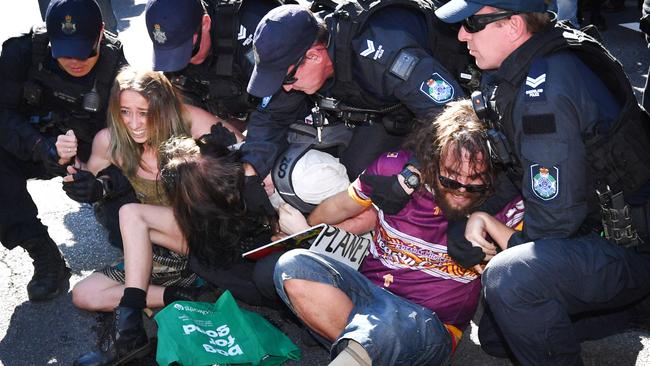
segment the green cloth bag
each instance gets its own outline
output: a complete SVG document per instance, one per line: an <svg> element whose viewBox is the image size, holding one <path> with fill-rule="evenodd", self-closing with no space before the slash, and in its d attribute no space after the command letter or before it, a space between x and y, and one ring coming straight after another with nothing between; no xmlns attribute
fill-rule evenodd
<svg viewBox="0 0 650 366"><path fill-rule="evenodd" d="M167 306L156 315L155 319L158 324L158 342L156 360L159 365L199 366L216 365L234 365L269 366L280 365L289 360L299 360L302 352L289 338L260 315L256 313L240 309L229 291L225 291L214 304L201 302L177 301Z"/></svg>

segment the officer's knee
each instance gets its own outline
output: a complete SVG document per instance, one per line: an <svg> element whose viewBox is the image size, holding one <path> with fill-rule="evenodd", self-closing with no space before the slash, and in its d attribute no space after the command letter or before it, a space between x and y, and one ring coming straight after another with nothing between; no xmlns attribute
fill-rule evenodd
<svg viewBox="0 0 650 366"><path fill-rule="evenodd" d="M524 298L533 296L540 291L540 284L528 263L528 259L524 256L514 255L516 253L506 251L496 256L490 261L483 274L481 280L486 300L491 306L499 307L505 304L512 304L520 301Z"/></svg>

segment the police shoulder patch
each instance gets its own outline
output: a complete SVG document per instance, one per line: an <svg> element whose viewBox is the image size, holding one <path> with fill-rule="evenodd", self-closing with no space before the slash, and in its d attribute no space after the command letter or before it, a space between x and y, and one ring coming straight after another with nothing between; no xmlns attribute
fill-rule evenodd
<svg viewBox="0 0 650 366"><path fill-rule="evenodd" d="M262 108L266 108L269 102L271 101L272 97L273 96L267 96L263 98L260 104L261 109Z"/></svg>
<svg viewBox="0 0 650 366"><path fill-rule="evenodd" d="M559 193L559 168L555 166L548 167L537 164L530 164L531 189L535 196L541 200L548 201L557 197Z"/></svg>
<svg viewBox="0 0 650 366"><path fill-rule="evenodd" d="M439 104L443 104L451 101L454 97L454 87L438 73L434 73L430 78L422 82L420 87L420 91L428 97L435 102Z"/></svg>

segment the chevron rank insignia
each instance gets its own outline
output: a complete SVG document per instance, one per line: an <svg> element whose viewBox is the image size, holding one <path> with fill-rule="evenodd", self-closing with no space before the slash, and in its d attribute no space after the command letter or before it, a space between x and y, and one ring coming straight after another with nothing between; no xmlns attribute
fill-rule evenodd
<svg viewBox="0 0 650 366"><path fill-rule="evenodd" d="M545 91L547 73L546 75L547 66L544 59L539 59L532 64L525 82L525 93L527 101L537 101L546 100Z"/></svg>

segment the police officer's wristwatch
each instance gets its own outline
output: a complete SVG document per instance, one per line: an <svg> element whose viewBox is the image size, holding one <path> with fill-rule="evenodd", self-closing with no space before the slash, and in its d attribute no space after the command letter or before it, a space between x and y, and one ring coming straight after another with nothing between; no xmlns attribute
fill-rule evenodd
<svg viewBox="0 0 650 366"><path fill-rule="evenodd" d="M406 167L404 167L404 168L399 174L403 176L404 178L404 182L407 187L416 191L420 184L420 179L419 175Z"/></svg>

